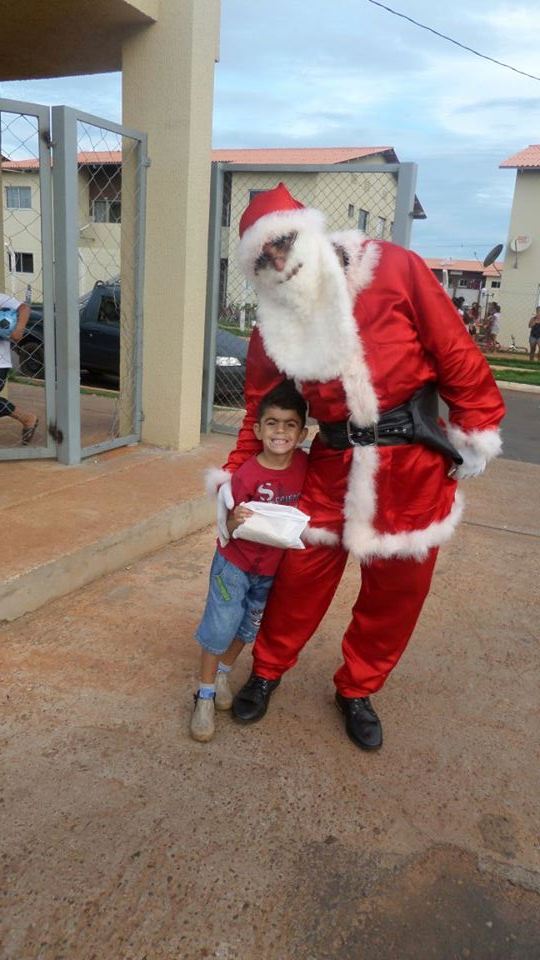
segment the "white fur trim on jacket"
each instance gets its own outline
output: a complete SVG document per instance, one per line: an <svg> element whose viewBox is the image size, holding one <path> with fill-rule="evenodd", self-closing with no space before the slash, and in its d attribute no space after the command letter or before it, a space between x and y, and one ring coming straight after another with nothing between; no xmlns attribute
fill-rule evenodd
<svg viewBox="0 0 540 960"><path fill-rule="evenodd" d="M377 504L376 493L377 486L376 477L379 464L379 455L376 446L360 448L354 448L344 509L345 519L343 535L343 546L362 562L377 557L412 557L419 560L424 559L432 547L441 545L450 538L460 520L463 508L463 498L457 491L451 513L441 521L434 522L424 529L403 532L382 534L374 529L373 524Z"/></svg>
<svg viewBox="0 0 540 960"><path fill-rule="evenodd" d="M335 532L322 527L312 527L308 525L303 532L301 538L306 543L312 545L319 545L335 547L339 546L340 542L340 536Z"/></svg>
<svg viewBox="0 0 540 960"><path fill-rule="evenodd" d="M231 480L232 473L222 468L212 467L204 470L204 479L205 489L208 496L216 496L218 489L222 484Z"/></svg>
<svg viewBox="0 0 540 960"><path fill-rule="evenodd" d="M408 558L413 558L420 561L425 559L430 549L441 546L450 539L460 521L463 511L464 503L462 494L457 490L451 511L443 520L435 522L423 529L408 532L381 534L371 530L371 539L365 538L360 550L350 550L354 555L365 561L378 557L383 558L395 557Z"/></svg>
<svg viewBox="0 0 540 960"><path fill-rule="evenodd" d="M291 233L306 230L310 232L323 233L325 225L325 216L320 211L310 208L299 208L293 210L279 211L262 217L246 230L239 242L238 251L238 257L240 265L247 278L253 280L255 273L255 262L261 252L263 245L272 240Z"/></svg>

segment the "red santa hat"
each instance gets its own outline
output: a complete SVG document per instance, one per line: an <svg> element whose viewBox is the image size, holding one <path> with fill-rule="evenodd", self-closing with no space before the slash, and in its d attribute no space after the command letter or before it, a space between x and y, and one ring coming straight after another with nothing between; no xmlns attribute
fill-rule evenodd
<svg viewBox="0 0 540 960"><path fill-rule="evenodd" d="M239 233L241 238L246 230L253 226L256 221L273 213L299 209L305 209L303 204L292 196L284 183L280 182L275 188L257 193L251 200L241 217L239 225Z"/></svg>
<svg viewBox="0 0 540 960"><path fill-rule="evenodd" d="M280 182L275 188L255 194L240 218L239 229L240 236L239 257L244 270L249 273L264 244L287 234L304 230L323 232L325 219L322 213L313 209L307 208L299 201L293 197L284 183Z"/></svg>

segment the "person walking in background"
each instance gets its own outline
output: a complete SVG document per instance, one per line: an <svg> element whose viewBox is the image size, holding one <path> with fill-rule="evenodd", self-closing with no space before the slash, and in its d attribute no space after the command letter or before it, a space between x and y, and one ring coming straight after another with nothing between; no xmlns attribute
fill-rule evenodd
<svg viewBox="0 0 540 960"><path fill-rule="evenodd" d="M538 359L540 362L540 305L536 307L535 314L530 318L528 326L529 328L529 353L531 361L535 359L536 350L538 349Z"/></svg>
<svg viewBox="0 0 540 960"><path fill-rule="evenodd" d="M489 318L490 319L489 332L495 346L497 343L497 338L500 331L501 318L500 305L494 301L491 306Z"/></svg>
<svg viewBox="0 0 540 960"><path fill-rule="evenodd" d="M469 320L468 331L472 337L476 337L478 333L478 329L480 308L478 302L474 302L469 309Z"/></svg>
<svg viewBox="0 0 540 960"><path fill-rule="evenodd" d="M4 388L12 365L11 354L11 341L16 342L21 339L30 315L30 307L26 304L7 294L0 292L0 311L16 311L17 317L16 326L11 330L7 327L8 335L3 337L0 329L0 391ZM9 417L21 423L22 427L21 443L25 445L29 444L33 438L39 421L35 414L22 409L8 400L0 397L0 418Z"/></svg>

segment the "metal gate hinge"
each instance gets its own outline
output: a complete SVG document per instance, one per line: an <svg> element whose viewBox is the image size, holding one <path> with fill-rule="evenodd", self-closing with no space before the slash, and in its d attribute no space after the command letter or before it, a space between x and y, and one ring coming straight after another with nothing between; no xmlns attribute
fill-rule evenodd
<svg viewBox="0 0 540 960"><path fill-rule="evenodd" d="M151 166L151 162L152 162L150 157L145 157L143 161L142 162L142 166L149 168Z"/></svg>

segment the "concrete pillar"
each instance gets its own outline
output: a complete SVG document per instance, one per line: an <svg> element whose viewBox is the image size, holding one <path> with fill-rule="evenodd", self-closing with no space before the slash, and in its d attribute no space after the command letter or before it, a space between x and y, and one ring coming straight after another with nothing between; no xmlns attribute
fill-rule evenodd
<svg viewBox="0 0 540 960"><path fill-rule="evenodd" d="M178 450L187 450L199 444L203 351L214 63L217 57L219 32L219 0L160 0L158 21L125 41L123 49L123 123L146 132L151 163L148 173L146 255L144 311L143 440Z"/></svg>

